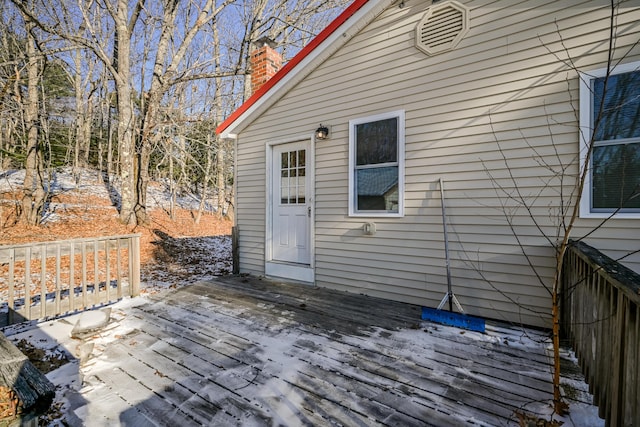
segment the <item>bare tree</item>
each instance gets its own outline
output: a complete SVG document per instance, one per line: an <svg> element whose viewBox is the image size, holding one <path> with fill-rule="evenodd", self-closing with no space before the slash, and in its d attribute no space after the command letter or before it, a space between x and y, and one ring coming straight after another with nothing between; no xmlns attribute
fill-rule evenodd
<svg viewBox="0 0 640 427"><path fill-rule="evenodd" d="M36 26L27 14L23 14L26 32L26 55L27 89L25 103L25 127L27 138L26 151L25 176L23 187L24 194L22 200L22 207L20 215L20 221L32 225L36 225L40 223L46 200L46 194L44 186L44 169L43 148L39 136L39 96L38 87L40 80L40 74L42 57L38 50L34 33Z"/></svg>
<svg viewBox="0 0 640 427"><path fill-rule="evenodd" d="M146 192L153 160L166 158L158 151L168 145L160 142L166 137L165 122L181 99L181 91L193 98L192 106L183 111L185 124L200 120L215 122L212 129L247 96L243 88L252 41L265 34L278 39L283 53L294 53L313 37L344 4L346 0L279 1L249 0L82 0L32 1L34 8L19 0L10 0L43 33L51 35L58 50L69 66L69 75L74 87L76 114L68 151L76 168L90 164L94 108L100 104L101 127L96 132L102 135L95 150L100 166L106 161L107 173L117 167L120 185L120 220L128 225L148 223ZM228 197L226 190L233 162L233 151L226 141L218 141L213 138L208 154L201 157L202 164L194 170L206 171L202 187L206 192L214 184L221 206ZM180 172L185 174L196 159L192 156ZM202 89L209 83L215 88L212 93ZM202 99L205 93L213 94L207 99ZM104 76L92 76L99 71Z"/></svg>
<svg viewBox="0 0 640 427"><path fill-rule="evenodd" d="M73 59L74 73L69 77L73 81L75 100L75 116L74 147L73 166L76 176L79 168L88 168L91 142L92 123L95 105L96 85L91 80L96 63L87 61L87 56L88 52L80 47L77 47L73 55ZM87 69L83 74L83 68Z"/></svg>
<svg viewBox="0 0 640 427"><path fill-rule="evenodd" d="M43 30L71 43L75 46L83 46L92 51L110 73L115 86L117 111L117 134L121 188L120 220L127 224L135 224L134 205L135 207L134 176L134 153L135 113L131 83L131 38L139 17L144 6L144 1L136 2L131 9L127 0L108 0L100 2L78 0L73 4L42 2L37 12L27 9L21 1L11 0L18 8ZM112 42L105 44L105 26L111 25ZM104 24L108 17L110 24ZM106 51L110 45L113 51Z"/></svg>
<svg viewBox="0 0 640 427"><path fill-rule="evenodd" d="M554 151L552 156L541 154L538 147L523 134L522 138L536 163L547 172L541 177L542 185L533 192L520 183L509 155L503 147L491 116L490 121L500 157L508 174L507 178L494 174L486 164L485 169L502 201L502 214L527 264L539 282L548 291L551 301L552 336L554 365L553 374L553 398L555 413L566 414L568 407L562 398L560 386L560 315L564 257L573 242L584 240L600 229L621 210L629 206L629 202L640 197L640 189L635 184L625 190L616 192L615 208L593 228L579 227L581 202L589 176L594 170L594 151L605 120L611 121L627 101L625 93L616 93L612 91L625 91L626 87L619 86L615 88L609 83L614 69L640 44L640 39L626 46L624 51L616 46L619 5L612 0L609 10L609 35L605 76L601 77L602 87L600 93L592 93L598 100L607 97L612 100L606 108L603 101L594 113L592 127L588 129L580 129L582 143L580 148L582 155L563 156L554 140L552 119L547 114L549 134ZM553 276L550 284L541 270L547 266L540 266L528 252L524 239L519 236L522 224L518 222L516 213L523 209L528 219L538 233L553 250ZM548 52L556 57L559 62L564 63L571 74L585 78L564 44L561 30L557 27L556 32L562 48L559 53L547 47ZM580 123L577 101L572 94L576 90L568 77L567 89L575 123ZM550 212L549 216L542 217L535 213L540 207L545 194L554 194L553 205L543 205ZM514 301L501 289L483 274L477 264L475 270L496 290L526 311L531 309ZM615 99L621 100L616 106ZM604 111L612 106L611 111Z"/></svg>
<svg viewBox="0 0 640 427"><path fill-rule="evenodd" d="M175 0L162 1L162 14L159 23L161 30L157 45L151 82L149 89L145 94L145 100L142 114L143 118L137 150L137 163L136 190L137 198L135 210L138 224L148 222L146 211L146 190L147 186L151 146L158 135L155 131L160 121L162 100L170 88L181 81L179 71L183 74L189 74L191 70L179 70L197 34L222 11L233 0L226 0L219 5L213 0L206 0L201 5L191 1L185 4ZM179 42L176 36L176 26L178 22L178 17L181 9L183 13L182 20L188 24L183 29L184 35Z"/></svg>
<svg viewBox="0 0 640 427"><path fill-rule="evenodd" d="M4 18L0 32L0 127L0 166L4 169L16 164L24 150L23 139L17 136L23 116L22 104L18 101L22 99L21 88L22 71L26 60L26 54L24 46L25 38L20 36L21 32L16 31L14 27L25 26L19 13L13 13L5 7L0 10Z"/></svg>

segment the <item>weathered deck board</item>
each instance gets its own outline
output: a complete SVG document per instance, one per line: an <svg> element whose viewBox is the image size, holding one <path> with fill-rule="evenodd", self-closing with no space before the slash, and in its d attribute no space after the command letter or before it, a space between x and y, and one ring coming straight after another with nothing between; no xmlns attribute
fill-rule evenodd
<svg viewBox="0 0 640 427"><path fill-rule="evenodd" d="M534 369L538 377L541 369L544 374L550 371L550 364L547 355L526 353L516 348L510 348L502 349L491 344L490 350L483 346L487 364L477 361L471 366L464 356L469 353L468 342L459 345L450 338L446 339L436 338L444 343L434 349L438 354L437 358L443 365L452 367L449 375L456 377L455 367L469 367L470 372L467 376L470 383L468 392L472 392L480 386L487 388L487 384L480 384L473 380L485 376L491 379L492 384L499 383L501 387L510 389L508 395L512 400L525 402L530 399L543 400L548 397L549 387L549 382L535 377L523 377L522 372ZM295 299L287 298L280 293L273 293L263 292L257 298L263 303L278 303L290 309L300 304ZM415 324L415 318L399 316L394 317L404 324ZM490 396L500 395L501 389L493 389L489 384L491 391ZM386 369L386 364L391 363L392 359L383 362L378 371ZM351 300L362 304L362 299L355 298ZM223 292L216 294L216 298L220 298ZM340 316L340 310L336 310L336 316ZM372 314L368 313L365 319L370 318ZM320 299L321 303L326 303L326 299ZM361 322L364 327L370 323ZM412 370L417 370L418 366L414 365ZM386 357L381 352L378 357ZM515 376L512 372L519 372ZM404 304L403 309L408 308ZM341 339L334 337L337 341ZM522 399L517 398L522 395Z"/></svg>
<svg viewBox="0 0 640 427"><path fill-rule="evenodd" d="M178 425L188 425L194 422L194 418L188 416L183 412L177 411L175 407L168 405L166 401L156 394L149 394L150 389L138 381L132 374L130 369L115 368L101 372L99 376L96 376L96 380L102 382L109 388L115 391L118 396L133 410L128 412L137 412L153 423L155 419L160 419L167 424Z"/></svg>
<svg viewBox="0 0 640 427"><path fill-rule="evenodd" d="M211 365L201 359L192 357L189 353L181 353L184 357L180 362L169 359L156 348L144 347L145 340L137 341L143 333L136 334L136 339L110 345L103 355L115 364L126 359L126 364L105 374L101 374L97 379L114 389L119 384L134 384L129 391L133 393L120 396L132 404L146 416L155 413L154 419L161 419L163 424L174 425L208 424L212 419L232 425L241 419L245 422L250 420L247 402L243 401L242 395L236 393L231 404L216 401L215 395L227 395L230 389L211 377ZM145 396L150 390L155 394L142 402L138 401L141 396ZM149 344L158 337L147 335ZM256 424L256 420L251 420L254 425L261 425L263 422ZM206 393L201 392L206 388Z"/></svg>
<svg viewBox="0 0 640 427"><path fill-rule="evenodd" d="M197 334L193 332L188 319L170 319L157 312L153 313L147 312L148 315L157 316L151 323L159 328L146 330L159 334L169 329L171 332L191 341L195 346L190 348L190 355L185 351L185 356L196 356L188 362L192 369L199 372L210 372L213 367L206 364L208 363L226 369L234 369L233 378L222 374L216 376L216 384L222 386L227 392L242 396L233 391L237 388L261 381L253 371L261 372L259 368L263 361L243 351L250 348L245 342L244 348L237 346L231 346L216 337L211 341L211 334L216 332L207 325L201 325ZM304 392L317 395L319 390L326 390L320 396L331 396L329 404L342 406L350 412L352 417L350 423L354 421L353 417L362 418L360 409L349 404L354 400L354 392L345 388L337 388L330 382L324 381L327 375L332 376L331 372L326 372L322 375L309 375L306 371L300 382L294 384L285 381L280 387L297 388ZM374 406L377 413L384 417L391 415L395 410L388 408L382 403L370 398L367 412L371 412ZM417 421L402 414L404 424ZM316 396L321 402L315 402L319 409L328 403ZM160 326L154 323L161 319L171 323ZM370 420L366 417L360 420L365 424L369 424ZM304 362L301 358L306 355L290 356ZM357 388L357 384L353 381L350 388ZM280 378L275 377L269 379L283 382ZM234 338L234 334L226 336ZM401 418L398 414L394 414L397 418ZM215 346L210 345L215 341ZM243 364L247 369L242 369Z"/></svg>
<svg viewBox="0 0 640 427"><path fill-rule="evenodd" d="M512 404L519 402L523 404L532 398L540 401L548 396L548 386L546 392L537 392L542 387L549 384L532 378L527 379L527 385L519 385L524 382L521 375L515 376L510 372L505 370L503 366L497 367L474 364L475 370L463 375L457 386L459 393L467 393L462 400L459 396L455 397L468 403L472 400L479 401L474 405L477 409L492 408L490 413L499 413L507 419L512 415L513 409L502 404L496 396L510 397ZM394 381L400 381L395 372L399 372L408 365L406 360L399 366L395 366L395 359L382 353L365 350L356 346L353 350L365 353L363 357L358 357L353 365L374 375L381 376L385 379L395 376ZM419 390L422 393L433 394L440 398L449 389L448 384L436 379L431 380L429 371L411 363L411 372L417 371L419 378L411 377L401 380L409 389L413 383L418 382L426 383L426 389ZM440 354L439 358L443 366L450 368L437 375L446 375L451 379L455 380L462 375L456 370L455 366L468 367L472 365L464 356L464 349L460 349L462 357L452 357L445 354ZM198 339L197 335L191 337L189 330L194 330L198 325L190 318L172 320L176 326L184 326L186 330L181 332L183 337L190 339ZM501 389L476 381L483 375L491 379L491 383L499 383L504 389L509 389L509 393L503 393ZM208 325L202 324L199 329L199 334L210 333L215 334L215 330L208 332ZM475 392L480 389L489 390L488 397L478 396ZM244 363L253 364L260 361L245 359ZM296 356L301 360L305 360L308 355L300 354ZM450 410L459 413L464 412L462 408L454 408ZM434 389L443 389L442 394L433 392ZM376 363L369 363L374 359L380 360ZM351 386L355 386L356 382L352 379ZM220 346L221 341L217 341L218 351ZM329 373L317 378L326 378ZM342 345L351 345L343 342ZM299 347L300 351L305 348ZM367 367L362 365L368 363ZM442 350L446 350L443 345Z"/></svg>
<svg viewBox="0 0 640 427"><path fill-rule="evenodd" d="M75 413L110 413L108 421L139 425L310 426L333 425L358 426L412 426L517 425L515 411L524 408L529 412L545 411L543 402L552 399L549 360L542 343L533 350L518 343L523 332L492 324L484 335L420 321L420 307L301 285L281 284L255 278L234 277L193 285L151 297L145 302L112 315L116 321L100 334L100 346L82 370L88 386L81 393L88 398L85 407L74 408ZM544 335L535 331L525 331L535 339L544 340Z"/></svg>
<svg viewBox="0 0 640 427"><path fill-rule="evenodd" d="M491 414L502 413L507 418L512 414L512 408L502 404L500 399L495 397L502 395L510 400L512 405L519 401L523 403L531 399L531 395L524 398L513 392L514 388L522 387L514 383L506 384L505 387L511 389L510 393L503 393L501 389L476 381L473 376L461 373L453 365L447 366L446 360L442 366L446 368L434 374L432 369L418 365L409 360L396 361L392 356L371 351L365 351L361 350L360 354L354 354L354 361L350 364L362 372L366 372L370 376L365 380L369 384L380 384L384 382L404 384L405 390L418 389L411 392L415 396L429 397L429 401L440 400L450 392L450 385L455 383L457 390L464 395L463 401L469 406L471 401L479 401L475 406L480 408L493 407ZM334 384L340 387L353 386L362 380L347 377L342 373L333 377ZM315 376L326 378L334 373L326 372ZM487 395L477 395L478 390L490 391ZM306 360L305 354L297 354L300 360ZM464 411L462 407L456 407L455 412L460 413ZM548 394L537 394L541 399L547 398ZM305 371L318 369L314 367L306 367ZM466 360L460 366L469 365L470 361ZM343 378L347 378L346 382L340 383ZM420 384L420 388L413 385ZM362 396L370 399L370 396Z"/></svg>

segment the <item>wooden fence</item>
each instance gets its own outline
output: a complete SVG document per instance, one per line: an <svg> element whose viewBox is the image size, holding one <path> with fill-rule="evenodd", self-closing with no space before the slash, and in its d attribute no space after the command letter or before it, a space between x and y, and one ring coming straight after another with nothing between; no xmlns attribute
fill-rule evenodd
<svg viewBox="0 0 640 427"><path fill-rule="evenodd" d="M640 377L639 373L640 341L640 276L593 248L581 242L573 242L564 259L562 323L566 336L571 340L595 401L599 408L599 414L609 426L640 426Z"/></svg>
<svg viewBox="0 0 640 427"><path fill-rule="evenodd" d="M0 326L36 319L43 319L116 301L127 295L134 296L139 294L140 280L140 234L22 244L16 245L0 246Z"/></svg>

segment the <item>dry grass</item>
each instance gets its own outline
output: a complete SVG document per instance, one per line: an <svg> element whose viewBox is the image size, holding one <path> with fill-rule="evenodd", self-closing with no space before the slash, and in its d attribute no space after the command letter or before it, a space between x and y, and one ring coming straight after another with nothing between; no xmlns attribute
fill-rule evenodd
<svg viewBox="0 0 640 427"><path fill-rule="evenodd" d="M16 214L20 192L3 192L0 198L0 245L136 234L140 234L140 255L142 280L148 285L156 285L160 283L185 284L197 280L198 274L211 275L228 274L231 270L230 252L226 250L211 250L211 243L231 234L232 221L205 212L197 225L195 219L197 212L177 208L172 219L166 210L159 208L148 210L150 221L146 226L126 226L119 221L117 209L112 205L106 192L74 190L52 194L43 224L39 226L28 226L17 222ZM96 262L90 252L86 259L86 267L79 270L82 260L78 253L75 258L75 276L71 271L70 256L61 256L58 269L51 261L42 267L38 258L31 261L30 269L31 294L74 288L82 283L108 283L107 271L115 272L117 268L128 271L126 249L119 259L113 253L109 260L110 269L105 269L105 260L100 257ZM26 266L24 261L16 260L14 266L15 296L19 298L26 292L25 285ZM0 304L3 296L7 297L8 283L4 278L8 276L8 265L0 265Z"/></svg>
<svg viewBox="0 0 640 427"><path fill-rule="evenodd" d="M200 223L196 224L194 220L196 213L186 209L177 209L173 220L163 209L154 209L149 212L151 220L149 225L132 227L124 225L118 221L118 213L114 207L106 205L103 198L88 196L72 196L74 201L82 200L82 205L75 203L66 207L59 207L49 214L55 215L55 219L46 221L43 225L35 227L15 223L15 209L8 209L6 204L2 210L2 227L0 231L0 244L10 244L59 240L88 237L119 235L135 233L141 233L141 261L143 265L154 261L158 241L165 237L177 238L188 237L219 236L231 234L232 221L216 216L206 214L202 216Z"/></svg>

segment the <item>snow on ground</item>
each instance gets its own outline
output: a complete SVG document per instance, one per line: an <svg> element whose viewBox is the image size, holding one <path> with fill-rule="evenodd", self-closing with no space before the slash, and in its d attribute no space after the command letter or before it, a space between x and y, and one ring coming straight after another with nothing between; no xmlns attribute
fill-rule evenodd
<svg viewBox="0 0 640 427"><path fill-rule="evenodd" d="M231 236L208 236L206 237L176 238L167 237L157 244L162 247L162 252L159 256L159 260L143 268L142 272L144 284L143 292L154 292L160 288L172 287L209 279L231 273ZM170 254L165 257L161 254Z"/></svg>
<svg viewBox="0 0 640 427"><path fill-rule="evenodd" d="M94 170L80 168L76 174L71 167L62 167L52 171L46 183L46 190L53 195L58 195L72 192L78 192L85 195L111 201L114 206L118 207L120 200L119 194L120 184L117 176L112 177L110 181L106 180L102 174ZM149 184L147 191L147 207L168 209L171 197L169 185L166 181L160 182L154 181ZM0 173L0 193L12 192L22 188L25 175L25 170L7 170ZM176 205L186 209L198 209L201 200L194 193L182 191L177 193ZM55 221L57 217L56 212L58 207L53 204L44 218L44 222ZM205 210L211 212L215 210L212 199L205 202ZM59 207L68 207L67 203Z"/></svg>
<svg viewBox="0 0 640 427"><path fill-rule="evenodd" d="M211 236L180 238L175 238L167 236L155 244L160 247L158 260L142 266L141 273L141 293L146 294L153 294L162 289L173 288L231 273L232 268L231 257L231 236ZM8 290L5 277L0 277L0 314L8 312ZM32 272L31 296L40 292L40 277L39 272ZM55 283L54 272L47 272L46 278L49 283ZM51 292L48 299L55 299L55 293ZM17 292L21 293L23 288L18 285ZM68 285L62 282L62 288L67 289Z"/></svg>
<svg viewBox="0 0 640 427"><path fill-rule="evenodd" d="M67 363L49 372L41 368L48 378L56 387L56 395L50 411L41 418L39 425L52 426L68 426L69 410L81 398L82 390L87 390L87 385L82 381L89 371L81 367L81 361L94 350L82 347L77 339L72 338L72 330L84 313L79 313L53 320L38 322L30 322L8 326L1 330L7 338L16 344L24 340L45 351L44 360L62 355L68 359ZM144 303L146 298L141 296L134 298L127 298L115 304L110 307L116 318L123 316L127 308ZM126 333L126 322L111 330L111 334L96 335L94 346L102 349L120 333Z"/></svg>
<svg viewBox="0 0 640 427"><path fill-rule="evenodd" d="M231 238L227 235L190 237L170 236L163 232L159 225L155 241L157 258L141 267L141 297L123 300L111 307L121 313L132 305L145 303L147 296L195 282L229 274L231 270ZM84 374L80 367L80 360L90 349L78 347L78 342L70 337L71 330L82 314L78 313L51 321L29 322L10 326L0 330L32 358L42 359L38 366L57 387L58 393L52 409L47 416L50 420L43 420L40 425L64 425L65 409L69 403L80 396L77 392L87 385L82 380ZM80 170L76 176L70 167L58 169L52 172L47 188L52 196L61 196L47 206L43 224L55 223L61 219L60 213L77 207L97 210L104 208L113 209L119 202L119 184L115 178L112 184L103 180L101 175L91 170ZM13 192L19 192L24 180L24 170L7 170L0 173L0 195L4 194L3 204L12 203ZM148 186L148 207L168 210L170 195L168 185L155 182ZM198 209L199 201L193 194L183 193L176 199L176 205L183 209ZM0 286L0 313L7 310L7 287ZM114 335L96 339L95 346L103 348ZM210 200L204 207L209 211L213 211Z"/></svg>
<svg viewBox="0 0 640 427"><path fill-rule="evenodd" d="M78 340L71 338L71 332L81 313L53 321L9 327L3 332L13 341L28 340L51 352L63 350L69 355L71 362L48 373L47 377L57 386L55 410L49 413L49 420L43 424L52 426L73 425L106 426L119 424L128 407L117 395L117 390L106 391L103 384L96 383L91 379L115 368L114 361L102 355L110 344L144 328L144 320L131 314L132 308L152 302L155 310L162 311L168 318L179 318L185 314L180 307L167 304L156 298L152 301L146 296L125 299L110 307L112 324L91 336L92 349L83 349ZM277 323L271 325L267 333L251 328L255 319L248 317L238 324L218 324L221 330L230 331L246 339L260 343L261 360L268 360L267 365L259 367L262 374L286 380L290 372L296 372L291 363L302 363L297 359L295 346L307 341L320 350L306 355L306 362L331 371L333 363L346 353L341 343L296 326L287 312L281 312ZM374 329L368 336L342 336L342 341L355 347L377 351L385 347L400 359L415 360L416 355L424 355L444 339L457 340L463 335L465 340L501 344L535 352L541 346L542 334L514 336L491 328L484 334L423 322L419 328L394 331ZM561 421L566 427L600 427L605 424L597 415L597 409L585 403L571 402L571 415L564 417L553 416L554 420ZM243 390L243 397L258 401L287 391L276 389L282 386L282 380L266 382L262 387ZM220 304L210 306L219 323L241 318L246 308ZM292 407L274 404L273 422L278 425L293 426L292 420L297 420ZM548 402L532 402L525 410L552 418L552 410ZM251 378L251 372L240 373L235 371L228 371L229 379L217 378L223 383L237 381L239 389L244 386L242 377ZM367 375L356 367L343 364L340 369L347 369L346 377L367 379ZM472 419L454 416L455 423L470 423ZM91 358L81 362L83 351L91 353ZM277 307L264 305L263 310L277 310ZM140 395L140 402L150 397ZM199 393L208 394L208 389L202 389ZM223 400L224 396L216 396L216 399ZM296 402L289 400L288 405ZM103 398L110 395L110 400Z"/></svg>
<svg viewBox="0 0 640 427"><path fill-rule="evenodd" d="M231 238L221 232L223 227L215 227L220 221L216 216L204 215L199 225L195 225L190 211L199 209L199 201L193 194L183 193L176 199L176 206L189 214L178 218L174 224L168 225L169 218L167 214L162 214L164 222L157 223L154 216L150 227L136 229L130 232L142 233L141 249L145 258L145 249L154 254L146 256L142 266L143 293L154 293L159 288L174 287L213 277L231 273ZM119 201L117 177L113 179L113 189L109 191L110 184L97 171L82 169L75 175L71 167L52 170L47 188L53 198L47 207L43 221L46 230L40 235L38 230L29 241L36 240L64 239L69 238L68 230L82 229L89 236L128 234L119 229L114 231L112 226L118 213L114 206ZM0 200L4 205L16 202L10 198L21 188L25 175L24 170L8 170L0 173L0 195L5 195ZM148 205L150 209L159 208L167 212L171 195L167 184L151 182L148 188ZM7 312L8 289L5 277L0 277L0 315ZM40 292L40 272L33 269L31 281L31 295ZM14 230L7 230L2 237L4 242L13 242L9 236L24 237ZM54 286L54 273L52 269L46 273L46 286ZM53 224L61 226L63 221L74 228L61 228L63 233L49 228ZM23 294L22 281L18 279L16 292ZM212 211L211 200L204 205L208 211ZM62 290L69 284L62 282ZM67 272L68 266L62 265L63 270ZM50 293L52 299L56 294Z"/></svg>

